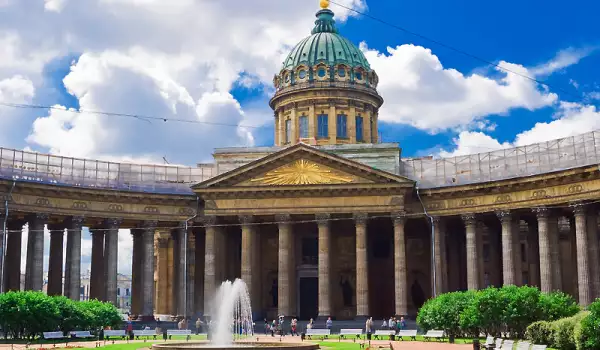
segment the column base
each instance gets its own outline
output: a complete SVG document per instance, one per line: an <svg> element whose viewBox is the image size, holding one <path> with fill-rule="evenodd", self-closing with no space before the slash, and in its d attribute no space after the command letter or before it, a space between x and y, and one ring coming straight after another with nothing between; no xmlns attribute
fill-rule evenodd
<svg viewBox="0 0 600 350"><path fill-rule="evenodd" d="M157 319L153 316L155 315L140 315L139 317L138 315L138 320L139 320L143 322L149 322L154 321Z"/></svg>
<svg viewBox="0 0 600 350"><path fill-rule="evenodd" d="M369 317L370 316L362 315L359 315L355 316L354 320L357 321L361 321L366 322L366 321Z"/></svg>

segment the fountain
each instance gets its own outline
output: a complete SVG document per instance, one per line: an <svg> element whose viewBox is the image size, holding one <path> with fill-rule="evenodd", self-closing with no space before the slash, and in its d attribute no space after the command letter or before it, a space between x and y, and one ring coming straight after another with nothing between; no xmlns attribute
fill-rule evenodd
<svg viewBox="0 0 600 350"><path fill-rule="evenodd" d="M253 322L250 297L245 282L237 278L234 282L228 281L222 283L215 296L210 313L212 317L209 326L210 340L201 342L171 342L153 345L153 349L160 350L184 350L197 349L226 350L243 348L245 350L253 350L267 348L275 350L295 350L300 348L304 350L314 350L319 349L318 345L313 343L293 344L285 342L260 342L253 337Z"/></svg>

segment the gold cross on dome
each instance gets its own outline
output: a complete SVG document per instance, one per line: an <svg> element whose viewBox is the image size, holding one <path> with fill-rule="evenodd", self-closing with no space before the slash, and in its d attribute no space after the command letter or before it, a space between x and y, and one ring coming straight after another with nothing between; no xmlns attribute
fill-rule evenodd
<svg viewBox="0 0 600 350"><path fill-rule="evenodd" d="M320 0L320 7L323 9L325 9L329 7L329 0Z"/></svg>

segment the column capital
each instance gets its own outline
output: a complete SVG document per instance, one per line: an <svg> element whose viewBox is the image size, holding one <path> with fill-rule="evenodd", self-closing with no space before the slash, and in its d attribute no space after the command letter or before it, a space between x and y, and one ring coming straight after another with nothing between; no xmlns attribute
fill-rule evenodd
<svg viewBox="0 0 600 350"><path fill-rule="evenodd" d="M326 213L319 213L315 214L315 216L316 220L318 224L319 225L326 225L330 223L331 215L332 214Z"/></svg>
<svg viewBox="0 0 600 350"><path fill-rule="evenodd" d="M353 216L353 218L356 223L357 224L362 225L366 224L366 223L368 219L368 214L366 213L354 213Z"/></svg>
<svg viewBox="0 0 600 350"><path fill-rule="evenodd" d="M432 219L434 225L439 225L443 220L443 218L439 216L433 216Z"/></svg>
<svg viewBox="0 0 600 350"><path fill-rule="evenodd" d="M573 212L575 216L585 215L588 207L586 203L582 202L574 202L569 205L573 211Z"/></svg>
<svg viewBox="0 0 600 350"><path fill-rule="evenodd" d="M81 229L85 220L86 219L82 216L72 216L66 220L71 229Z"/></svg>
<svg viewBox="0 0 600 350"><path fill-rule="evenodd" d="M255 217L252 215L240 215L239 214L238 219L242 225L246 225L254 223L254 221Z"/></svg>
<svg viewBox="0 0 600 350"><path fill-rule="evenodd" d="M499 220L504 223L505 222L510 222L512 218L512 213L508 210L499 210L501 211L496 211L495 213Z"/></svg>
<svg viewBox="0 0 600 350"><path fill-rule="evenodd" d="M122 222L123 221L122 218L109 218L104 220L104 226L109 229L119 229Z"/></svg>
<svg viewBox="0 0 600 350"><path fill-rule="evenodd" d="M156 229L157 225L158 225L158 221L154 220L145 220L140 224L140 228L147 230L152 230Z"/></svg>
<svg viewBox="0 0 600 350"><path fill-rule="evenodd" d="M466 213L468 214L463 214L462 213L461 218L466 226L475 225L477 224L477 215L473 213Z"/></svg>
<svg viewBox="0 0 600 350"><path fill-rule="evenodd" d="M548 218L550 215L550 210L546 207L539 207L535 208L532 208L532 212L535 214L538 219L543 218Z"/></svg>
<svg viewBox="0 0 600 350"><path fill-rule="evenodd" d="M291 220L291 215L289 214L276 214L275 216L275 220L279 223L289 223Z"/></svg>
<svg viewBox="0 0 600 350"><path fill-rule="evenodd" d="M209 215L211 216L204 216L200 218L200 220L205 227L210 227L216 225L217 221L217 216Z"/></svg>
<svg viewBox="0 0 600 350"><path fill-rule="evenodd" d="M45 213L33 213L35 214L30 214L27 218L28 221L34 220L40 222L45 223L47 222L49 218L49 214Z"/></svg>
<svg viewBox="0 0 600 350"><path fill-rule="evenodd" d="M177 228L176 226L175 230L184 230L186 227L186 221L181 221L177 223Z"/></svg>
<svg viewBox="0 0 600 350"><path fill-rule="evenodd" d="M406 220L406 211L396 211L391 213L391 217L395 225L398 224L404 224Z"/></svg>

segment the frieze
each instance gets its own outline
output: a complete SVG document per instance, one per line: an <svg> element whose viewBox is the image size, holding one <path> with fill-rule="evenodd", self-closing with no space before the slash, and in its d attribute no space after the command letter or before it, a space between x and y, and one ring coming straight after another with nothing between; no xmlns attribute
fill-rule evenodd
<svg viewBox="0 0 600 350"><path fill-rule="evenodd" d="M193 209L189 208L179 208L178 213L180 215L182 215L191 216L195 214L195 211Z"/></svg>
<svg viewBox="0 0 600 350"><path fill-rule="evenodd" d="M160 214L160 210L156 207L150 206L146 206L144 209L144 213L155 214Z"/></svg>
<svg viewBox="0 0 600 350"><path fill-rule="evenodd" d="M88 209L87 203L80 201L74 201L71 207L73 209L81 210L85 210Z"/></svg>
<svg viewBox="0 0 600 350"><path fill-rule="evenodd" d="M580 193L584 191L584 189L583 185L579 184L575 184L568 186L566 190L566 194L573 194Z"/></svg>
<svg viewBox="0 0 600 350"><path fill-rule="evenodd" d="M445 207L445 203L441 201L435 201L437 202L433 202L427 203L425 204L425 208L428 210L435 210L444 209Z"/></svg>
<svg viewBox="0 0 600 350"><path fill-rule="evenodd" d="M400 196L395 196L391 198L390 202L390 206L403 206L404 204L404 197Z"/></svg>
<svg viewBox="0 0 600 350"><path fill-rule="evenodd" d="M47 198L37 198L36 201L35 205L40 206L47 207L51 206L51 203L49 199Z"/></svg>
<svg viewBox="0 0 600 350"><path fill-rule="evenodd" d="M538 189L540 190L536 190L532 191L530 198L533 199L541 199L546 198L550 196L547 190L543 189Z"/></svg>
<svg viewBox="0 0 600 350"><path fill-rule="evenodd" d="M458 206L461 207L466 207L475 206L476 204L476 200L471 198L467 199L464 199L460 200Z"/></svg>
<svg viewBox="0 0 600 350"><path fill-rule="evenodd" d="M111 212L123 212L124 210L123 206L120 204L112 204L112 203L108 205L107 210Z"/></svg>
<svg viewBox="0 0 600 350"><path fill-rule="evenodd" d="M496 196L494 203L507 203L512 201L512 199L510 195L508 194L503 194Z"/></svg>

